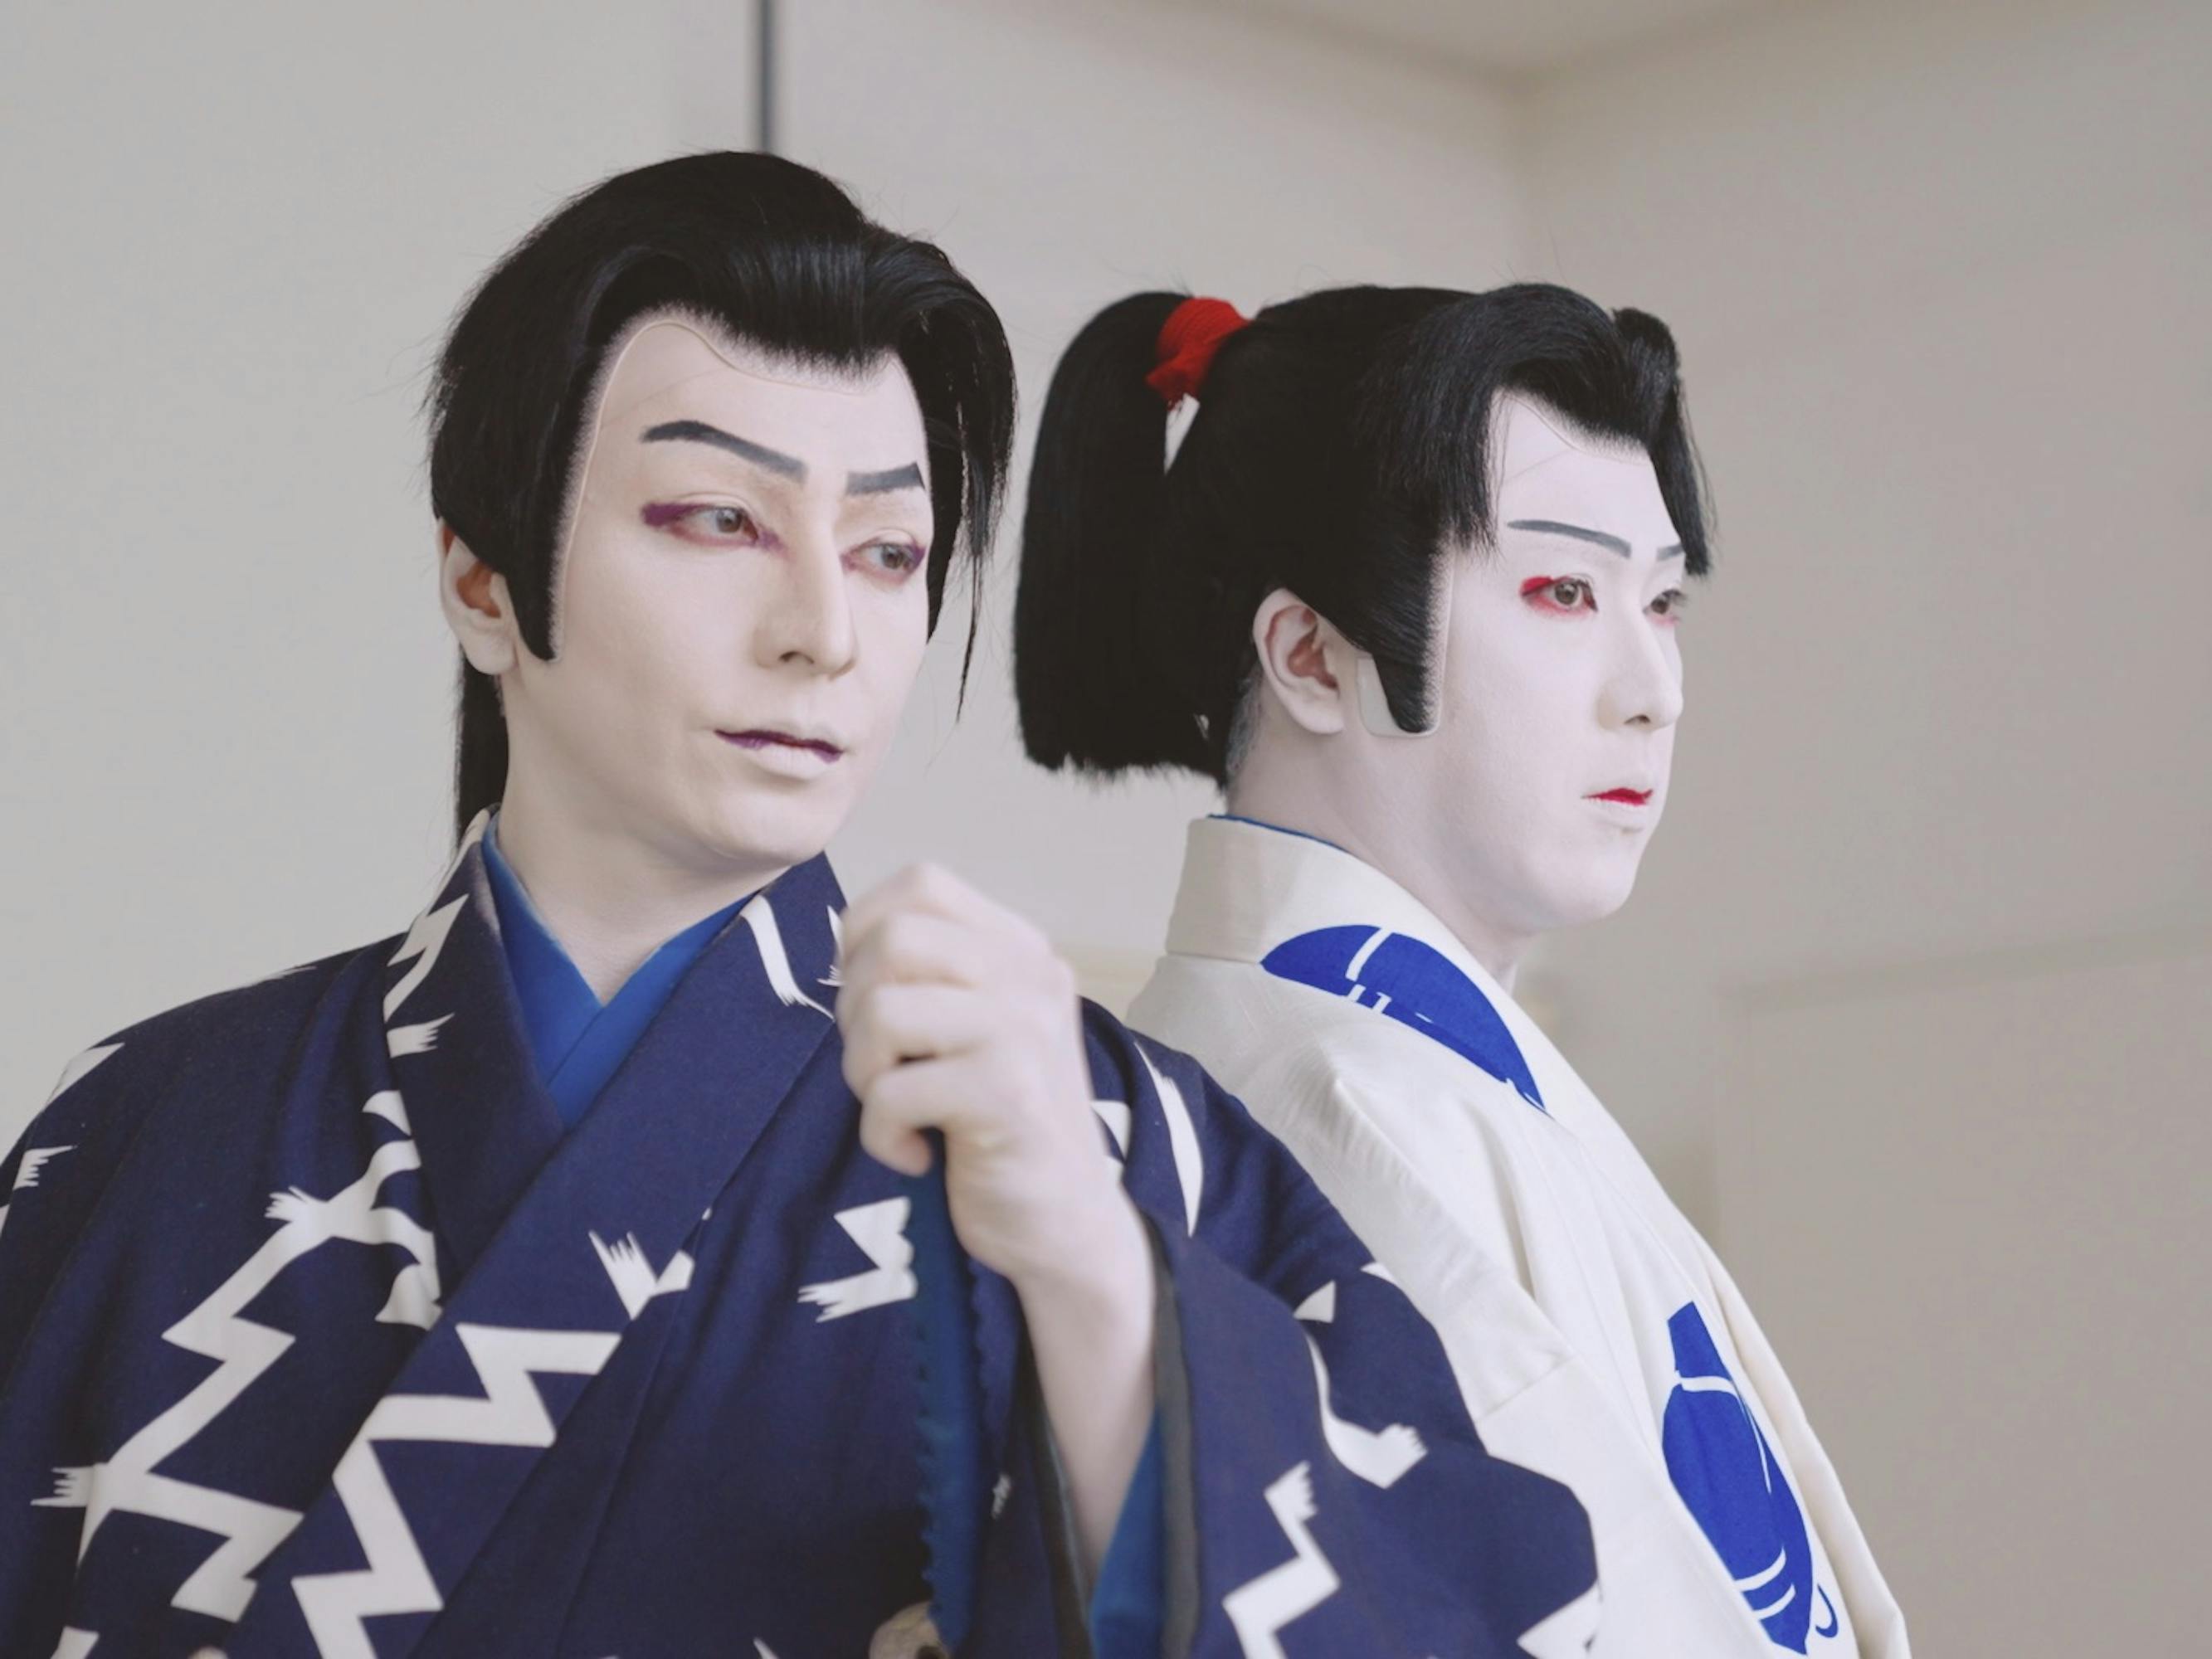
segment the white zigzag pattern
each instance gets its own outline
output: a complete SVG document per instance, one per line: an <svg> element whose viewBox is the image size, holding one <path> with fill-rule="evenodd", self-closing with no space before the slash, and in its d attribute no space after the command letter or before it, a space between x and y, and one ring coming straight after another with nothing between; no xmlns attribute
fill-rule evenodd
<svg viewBox="0 0 2212 1659"><path fill-rule="evenodd" d="M1265 1501L1292 1547L1293 1558L1225 1595L1222 1604L1247 1659L1285 1659L1279 1632L1285 1626L1321 1604L1337 1590L1340 1581L1308 1528L1317 1512L1310 1465L1300 1462L1264 1490Z"/></svg>
<svg viewBox="0 0 2212 1659"><path fill-rule="evenodd" d="M434 964L469 895L465 893L444 905L419 915L389 963L394 967L412 958L413 965L388 991L383 1003L383 1015L387 1020L428 976Z"/></svg>
<svg viewBox="0 0 2212 1659"><path fill-rule="evenodd" d="M453 1017L448 1013L422 1023L392 1026L387 1029L387 1052L393 1058L429 1052L434 1046L441 1030Z"/></svg>
<svg viewBox="0 0 2212 1659"><path fill-rule="evenodd" d="M653 1297L676 1293L690 1287L696 1261L688 1252L678 1249L665 1269L656 1275L634 1232L608 1245L593 1231L588 1237L629 1316L634 1320Z"/></svg>
<svg viewBox="0 0 2212 1659"><path fill-rule="evenodd" d="M1204 1159L1191 1113L1179 1087L1155 1065L1142 1042L1137 1049L1158 1095L1167 1127L1170 1150L1184 1201L1188 1232L1194 1236L1204 1179Z"/></svg>
<svg viewBox="0 0 2212 1659"><path fill-rule="evenodd" d="M1338 1415L1333 1407L1328 1371L1319 1346L1308 1335L1324 1439L1338 1462L1350 1472L1376 1486L1387 1489L1425 1456L1425 1447L1417 1430L1407 1425L1391 1424L1373 1431ZM1294 1317L1312 1323L1334 1323L1336 1311L1336 1282L1332 1279L1294 1309Z"/></svg>
<svg viewBox="0 0 2212 1659"><path fill-rule="evenodd" d="M94 1046L77 1054L68 1063L44 1103L49 1106L92 1070L120 1049L121 1043ZM13 1191L35 1185L41 1165L51 1158L75 1149L73 1146L28 1149L25 1152ZM0 1202L0 1230L4 1230L10 1204ZM9 1195L12 1202L13 1190Z"/></svg>
<svg viewBox="0 0 2212 1659"><path fill-rule="evenodd" d="M324 1659L375 1659L362 1620L382 1613L438 1611L442 1599L374 1448L379 1443L428 1442L543 1449L553 1445L557 1433L532 1374L598 1375L616 1351L623 1332L550 1331L460 1322L454 1329L482 1383L483 1396L389 1395L374 1408L334 1472L332 1483L369 1563L364 1570L298 1577L291 1585ZM680 1249L656 1276L633 1234L609 1246L592 1233L590 1239L627 1314L633 1319L653 1297L688 1288L694 1271L693 1257Z"/></svg>
<svg viewBox="0 0 2212 1659"><path fill-rule="evenodd" d="M752 933L771 989L784 1006L810 1007L825 1018L832 1018L829 1010L799 988L772 906L765 891L744 906L738 915Z"/></svg>
<svg viewBox="0 0 2212 1659"><path fill-rule="evenodd" d="M833 945L833 957L827 973L817 980L818 984L831 989L842 988L842 930L841 913L833 907L826 907L826 913Z"/></svg>
<svg viewBox="0 0 2212 1659"><path fill-rule="evenodd" d="M216 1370L98 1465L58 1471L55 1495L33 1501L40 1506L85 1508L78 1559L82 1559L108 1516L121 1511L169 1520L222 1535L223 1541L176 1591L173 1606L233 1621L241 1616L256 1588L251 1576L299 1522L299 1512L155 1474L155 1467L204 1431L292 1346L295 1337L245 1318L240 1314L291 1262L333 1238L372 1245L398 1243L416 1258L397 1279L381 1319L426 1325L434 1316L438 1288L434 1244L428 1231L402 1211L374 1203L384 1182L421 1164L412 1140L394 1140L378 1147L362 1178L326 1200L297 1190L272 1195L268 1214L284 1224L210 1297L164 1334L165 1341L218 1362ZM363 1108L382 1116L380 1095Z"/></svg>
<svg viewBox="0 0 2212 1659"><path fill-rule="evenodd" d="M22 1152L16 1176L9 1193L11 1202L15 1193L36 1186L45 1164L55 1158L76 1149L74 1144L43 1147L27 1147ZM0 1229L3 1229L10 1206L0 1203Z"/></svg>
<svg viewBox="0 0 2212 1659"><path fill-rule="evenodd" d="M874 1266L868 1272L801 1286L797 1295L802 1303L823 1308L817 1324L915 1297L919 1285L912 1268L915 1250L903 1232L910 1216L910 1200L902 1196L836 1212L833 1218Z"/></svg>
<svg viewBox="0 0 2212 1659"><path fill-rule="evenodd" d="M369 1564L364 1570L296 1577L292 1587L324 1659L376 1659L362 1621L376 1614L436 1611L441 1598L374 1449L378 1443L422 1441L538 1448L552 1445L556 1431L532 1378L533 1372L596 1376L620 1342L620 1333L529 1330L461 1323L454 1328L483 1386L483 1396L389 1395L375 1407L334 1471L333 1484Z"/></svg>
<svg viewBox="0 0 2212 1659"><path fill-rule="evenodd" d="M11 1190L21 1190L37 1186L43 1166L55 1158L76 1149L74 1144L40 1147L27 1147L23 1152Z"/></svg>
<svg viewBox="0 0 2212 1659"><path fill-rule="evenodd" d="M383 1090L362 1108L410 1135L375 1150L362 1178L325 1200L296 1188L271 1195L266 1215L284 1224L212 1295L164 1334L164 1340L219 1362L216 1370L99 1465L57 1470L56 1492L36 1506L85 1508L78 1553L81 1561L106 1516L119 1510L171 1520L222 1535L223 1542L177 1589L172 1605L235 1623L257 1589L252 1576L297 1525L301 1513L152 1473L155 1465L201 1433L292 1346L295 1337L245 1319L240 1312L295 1260L331 1239L404 1248L416 1260L398 1275L378 1321L429 1328L439 1316L440 1286L433 1234L405 1211L374 1203L383 1183L421 1164L399 1093ZM417 915L390 963L415 963L386 995L381 1011L386 1020L430 973L468 896ZM394 1053L419 1052L433 1044L442 1018L392 1031L386 1044ZM118 1050L118 1044L88 1049L67 1068L49 1102ZM99 1634L65 1629L55 1659L85 1659ZM483 832L489 814L478 814L440 884L441 889Z"/></svg>

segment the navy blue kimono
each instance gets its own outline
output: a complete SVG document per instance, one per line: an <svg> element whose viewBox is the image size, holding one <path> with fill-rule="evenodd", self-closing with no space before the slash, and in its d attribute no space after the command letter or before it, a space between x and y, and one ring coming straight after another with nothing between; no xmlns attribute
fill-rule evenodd
<svg viewBox="0 0 2212 1659"><path fill-rule="evenodd" d="M743 907L703 948L572 1130L539 1078L501 945L481 845L472 835L433 903L402 937L158 1016L79 1057L0 1176L0 1650L37 1656L568 1656L844 1659L927 1593L920 1505L908 1189L860 1149L833 1018L837 886L823 859L796 867ZM1151 1229L1162 1267L1158 1382L1165 1565L1164 1654L1319 1656L1502 1655L1593 1588L1588 1525L1566 1489L1484 1453L1434 1336L1281 1148L1189 1062L1089 1010L1085 1024L1103 1137ZM1087 1653L1083 1582L1012 1288L978 1267L971 1310L993 1490L966 1656Z"/></svg>

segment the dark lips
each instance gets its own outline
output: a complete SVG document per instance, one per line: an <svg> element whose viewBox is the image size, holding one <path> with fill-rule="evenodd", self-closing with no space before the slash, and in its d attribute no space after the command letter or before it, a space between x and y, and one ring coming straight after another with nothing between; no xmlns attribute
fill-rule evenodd
<svg viewBox="0 0 2212 1659"><path fill-rule="evenodd" d="M844 750L825 741L799 738L786 733L768 730L752 729L737 732L718 731L717 736L738 746L756 750L774 745L808 750L831 762L841 758Z"/></svg>

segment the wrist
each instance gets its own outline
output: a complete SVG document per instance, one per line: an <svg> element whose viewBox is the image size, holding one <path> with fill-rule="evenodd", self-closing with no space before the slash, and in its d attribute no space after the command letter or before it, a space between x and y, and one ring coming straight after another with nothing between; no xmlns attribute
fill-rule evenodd
<svg viewBox="0 0 2212 1659"><path fill-rule="evenodd" d="M1038 1309L1081 1314L1087 1322L1115 1319L1149 1324L1154 1294L1152 1245L1141 1215L1116 1183L1107 1191L1097 1204L1079 1215L1067 1215L1054 1229L1054 1249L1009 1278L1033 1323Z"/></svg>

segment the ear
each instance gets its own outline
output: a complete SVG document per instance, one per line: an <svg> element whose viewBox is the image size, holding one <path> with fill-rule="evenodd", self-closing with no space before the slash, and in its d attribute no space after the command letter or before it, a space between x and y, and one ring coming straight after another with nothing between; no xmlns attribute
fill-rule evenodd
<svg viewBox="0 0 2212 1659"><path fill-rule="evenodd" d="M1253 619L1253 637L1264 683L1279 706L1302 728L1317 735L1331 735L1345 729L1352 688L1351 668L1358 654L1332 624L1287 589L1276 589L1261 599Z"/></svg>
<svg viewBox="0 0 2212 1659"><path fill-rule="evenodd" d="M440 555L439 586L441 610L470 665L495 678L513 670L520 646L506 580L477 557L447 524L438 525Z"/></svg>

